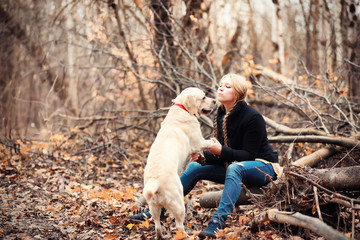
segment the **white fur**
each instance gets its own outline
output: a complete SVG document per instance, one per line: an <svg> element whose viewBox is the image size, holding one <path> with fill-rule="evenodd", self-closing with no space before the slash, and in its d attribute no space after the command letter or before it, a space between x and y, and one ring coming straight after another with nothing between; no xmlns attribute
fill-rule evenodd
<svg viewBox="0 0 360 240"><path fill-rule="evenodd" d="M149 204L150 212L155 223L156 234L157 238L162 238L162 233L160 221L161 208L164 207L170 215L175 218L176 228L184 230L185 207L184 203L183 188L178 174L179 170L183 168L187 158L192 153L198 152L205 148L209 147L214 143L210 140L205 140L202 135L198 118L203 112L203 110L210 111L215 107L215 100L205 97L205 93L201 90L197 88L187 88L178 95L172 102L183 105L189 112L186 111L177 106L172 106L163 122L159 131L150 149L144 174L144 185L143 194Z"/></svg>

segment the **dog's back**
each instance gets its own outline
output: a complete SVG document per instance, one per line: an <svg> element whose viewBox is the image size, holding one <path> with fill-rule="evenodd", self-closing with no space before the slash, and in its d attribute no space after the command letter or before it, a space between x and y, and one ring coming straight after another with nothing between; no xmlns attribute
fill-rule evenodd
<svg viewBox="0 0 360 240"><path fill-rule="evenodd" d="M145 184L143 192L144 196L148 202L151 201L156 202L156 204L163 204L165 199L158 197L156 199L151 200L154 196L166 194L167 188L174 188L174 181L178 182L179 177L178 173L180 168L182 168L186 161L191 147L189 142L179 141L179 139L183 139L186 134L181 129L165 127L163 125L150 149L144 174L144 182Z"/></svg>

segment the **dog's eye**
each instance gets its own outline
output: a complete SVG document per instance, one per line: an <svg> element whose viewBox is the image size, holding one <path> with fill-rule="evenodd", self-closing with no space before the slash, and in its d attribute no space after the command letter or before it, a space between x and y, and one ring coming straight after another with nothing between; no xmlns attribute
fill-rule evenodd
<svg viewBox="0 0 360 240"><path fill-rule="evenodd" d="M201 99L204 100L206 99L206 96L205 96Z"/></svg>

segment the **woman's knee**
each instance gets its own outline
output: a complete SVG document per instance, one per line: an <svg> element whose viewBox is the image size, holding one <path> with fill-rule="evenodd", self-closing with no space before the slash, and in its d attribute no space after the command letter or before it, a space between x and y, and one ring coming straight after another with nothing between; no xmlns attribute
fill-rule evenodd
<svg viewBox="0 0 360 240"><path fill-rule="evenodd" d="M242 163L232 163L228 166L227 171L228 172L235 172L239 174L240 173L245 169L241 164Z"/></svg>
<svg viewBox="0 0 360 240"><path fill-rule="evenodd" d="M183 174L188 175L194 172L194 171L196 172L202 165L196 162L190 162L185 170Z"/></svg>
<svg viewBox="0 0 360 240"><path fill-rule="evenodd" d="M240 177L241 179L244 172L245 168L244 167L240 165L235 163L231 163L228 167L226 171L227 178L228 177L233 177L238 178Z"/></svg>
<svg viewBox="0 0 360 240"><path fill-rule="evenodd" d="M201 167L202 167L202 165L196 162L190 162L187 167L187 170L192 170L197 169Z"/></svg>
<svg viewBox="0 0 360 240"><path fill-rule="evenodd" d="M239 167L239 165L235 163L232 163L228 166L227 171L233 171Z"/></svg>

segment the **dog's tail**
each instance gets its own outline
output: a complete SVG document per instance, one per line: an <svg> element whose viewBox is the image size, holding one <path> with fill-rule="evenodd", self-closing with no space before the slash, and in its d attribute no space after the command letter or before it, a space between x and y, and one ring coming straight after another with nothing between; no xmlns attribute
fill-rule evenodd
<svg viewBox="0 0 360 240"><path fill-rule="evenodd" d="M155 179L149 179L145 186L143 190L143 194L146 200L149 201L155 195L159 188L159 181Z"/></svg>

